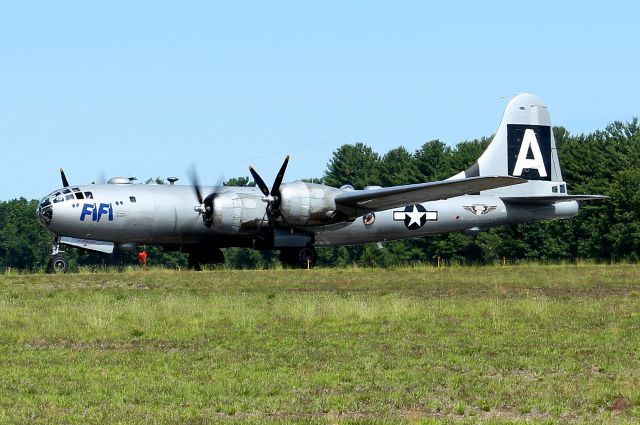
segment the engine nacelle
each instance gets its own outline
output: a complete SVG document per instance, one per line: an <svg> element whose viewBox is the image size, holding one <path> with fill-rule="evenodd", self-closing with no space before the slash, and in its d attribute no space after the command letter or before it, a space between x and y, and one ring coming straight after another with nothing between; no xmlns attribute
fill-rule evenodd
<svg viewBox="0 0 640 425"><path fill-rule="evenodd" d="M253 194L237 193L231 190L217 195L213 202L213 212L211 230L217 233L227 234L250 233L256 230L265 215L265 204L261 201L261 197Z"/></svg>
<svg viewBox="0 0 640 425"><path fill-rule="evenodd" d="M280 192L281 198L280 205L280 209L283 219L289 224L299 226L312 226L316 225L329 224L335 221L336 217L336 206L334 198L340 191L339 189L319 184L298 181L290 183L285 183L280 186Z"/></svg>

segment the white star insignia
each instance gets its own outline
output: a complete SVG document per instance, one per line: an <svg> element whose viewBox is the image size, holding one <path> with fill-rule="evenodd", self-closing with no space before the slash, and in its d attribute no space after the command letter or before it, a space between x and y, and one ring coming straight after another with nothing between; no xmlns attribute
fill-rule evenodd
<svg viewBox="0 0 640 425"><path fill-rule="evenodd" d="M410 218L410 222L406 226L410 226L413 224L417 224L419 227L421 224L421 220L425 213L423 212L418 211L416 205L413 205L413 208L411 212L405 212L406 216Z"/></svg>

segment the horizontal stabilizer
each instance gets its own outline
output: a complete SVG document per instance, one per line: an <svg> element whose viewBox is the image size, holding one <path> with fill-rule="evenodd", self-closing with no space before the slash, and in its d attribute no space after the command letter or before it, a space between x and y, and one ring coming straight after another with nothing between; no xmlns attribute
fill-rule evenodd
<svg viewBox="0 0 640 425"><path fill-rule="evenodd" d="M84 249L110 254L114 251L114 243L112 242L83 239L73 238L64 236L60 238L60 243L71 246Z"/></svg>
<svg viewBox="0 0 640 425"><path fill-rule="evenodd" d="M506 186L517 185L527 181L523 179L509 176L485 176L414 184L367 190L347 191L339 193L335 198L336 205L339 211L343 207L360 211L379 211L417 203L439 200Z"/></svg>
<svg viewBox="0 0 640 425"><path fill-rule="evenodd" d="M505 202L528 204L534 203L535 204L548 204L557 202L572 201L589 201L602 200L609 197L602 195L566 195L543 195L521 196L502 196L501 199Z"/></svg>

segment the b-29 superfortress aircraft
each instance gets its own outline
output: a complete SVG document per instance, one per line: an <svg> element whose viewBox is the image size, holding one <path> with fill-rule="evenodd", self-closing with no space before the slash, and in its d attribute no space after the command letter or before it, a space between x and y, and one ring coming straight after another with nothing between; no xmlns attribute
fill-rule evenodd
<svg viewBox="0 0 640 425"><path fill-rule="evenodd" d="M238 247L279 250L283 265L308 267L316 262L316 247L372 243L458 231L474 232L489 227L536 221L569 218L578 214L578 202L602 199L601 195L570 195L562 176L548 110L540 98L530 94L519 94L509 102L493 140L477 161L466 170L442 181L387 187L372 186L358 191L347 185L338 188L299 181L282 183L289 157L285 160L270 189L254 169L248 167L258 187L201 186L196 182L192 185L176 185L173 177L168 185L133 184L130 178L113 178L106 184L70 185L61 169L63 187L42 198L36 212L42 225L55 235L50 266L56 272L67 272L68 262L60 248L64 245L111 254L115 249L132 250L141 245L158 245L167 250L178 250L189 253L189 265L197 269L204 264L218 264L225 261L220 247Z"/></svg>

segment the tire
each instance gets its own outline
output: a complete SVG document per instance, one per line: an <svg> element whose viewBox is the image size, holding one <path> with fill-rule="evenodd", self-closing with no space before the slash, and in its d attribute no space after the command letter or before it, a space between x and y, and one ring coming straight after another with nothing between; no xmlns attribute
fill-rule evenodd
<svg viewBox="0 0 640 425"><path fill-rule="evenodd" d="M210 248L200 251L194 251L190 252L188 259L188 264L190 268L196 271L202 270L202 266L216 266L223 265L225 261L223 252L218 248Z"/></svg>
<svg viewBox="0 0 640 425"><path fill-rule="evenodd" d="M202 259L202 255L201 252L195 251L189 253L188 260L188 264L190 269L197 271L201 271L201 267L203 263Z"/></svg>
<svg viewBox="0 0 640 425"><path fill-rule="evenodd" d="M61 273L65 273L68 271L69 267L68 259L62 255L53 255L49 261L47 269L48 272L57 274Z"/></svg>
<svg viewBox="0 0 640 425"><path fill-rule="evenodd" d="M311 268L315 266L317 259L317 253L313 245L300 248L283 248L280 252L280 260L285 267L300 268Z"/></svg>

